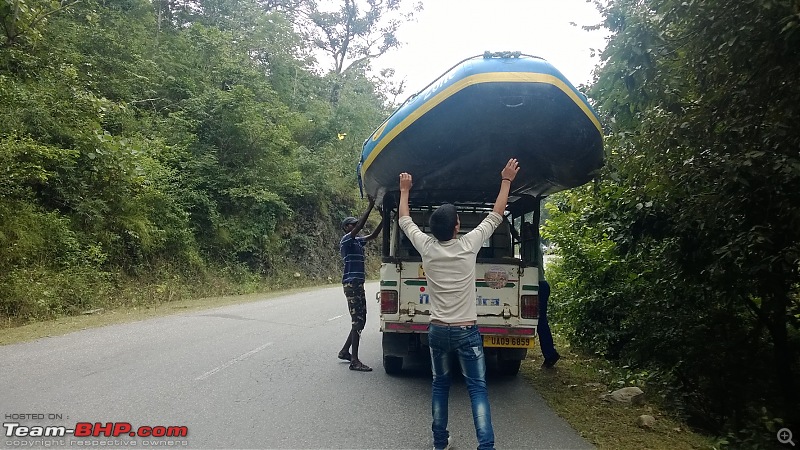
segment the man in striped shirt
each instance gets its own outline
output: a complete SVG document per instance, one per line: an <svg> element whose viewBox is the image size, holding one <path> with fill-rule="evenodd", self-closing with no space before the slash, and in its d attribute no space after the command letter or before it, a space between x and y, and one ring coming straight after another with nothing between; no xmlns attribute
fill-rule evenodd
<svg viewBox="0 0 800 450"><path fill-rule="evenodd" d="M368 241L375 239L382 229L382 221L369 236L358 236L374 206L374 199L369 198L369 206L359 219L348 217L342 221L342 228L345 233L340 242L340 251L344 265L342 282L350 313L352 326L345 343L338 355L339 359L350 361L349 370L367 372L373 370L362 362L358 359L358 352L361 333L365 327L367 308L364 288L365 276L365 268L364 247Z"/></svg>

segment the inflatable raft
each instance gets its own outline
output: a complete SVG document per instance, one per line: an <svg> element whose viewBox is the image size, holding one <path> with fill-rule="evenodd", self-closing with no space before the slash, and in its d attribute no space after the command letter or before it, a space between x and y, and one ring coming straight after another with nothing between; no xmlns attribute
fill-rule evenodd
<svg viewBox="0 0 800 450"><path fill-rule="evenodd" d="M517 157L521 170L512 187L512 194L519 196L542 196L581 185L591 180L603 163L603 133L598 117L583 95L553 66L541 58L516 53L492 54L487 54L464 60L404 103L365 140L358 170L362 189L380 205L385 201L393 204L397 197L399 172L409 172L413 175L412 203L473 202L494 202L500 183L500 172L509 158Z"/></svg>

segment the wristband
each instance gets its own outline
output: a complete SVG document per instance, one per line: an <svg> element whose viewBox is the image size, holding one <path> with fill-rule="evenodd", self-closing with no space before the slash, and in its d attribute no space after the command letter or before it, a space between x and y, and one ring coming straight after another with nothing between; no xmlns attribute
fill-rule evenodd
<svg viewBox="0 0 800 450"><path fill-rule="evenodd" d="M511 184L512 180L508 178L502 178L501 182L504 181L509 181Z"/></svg>

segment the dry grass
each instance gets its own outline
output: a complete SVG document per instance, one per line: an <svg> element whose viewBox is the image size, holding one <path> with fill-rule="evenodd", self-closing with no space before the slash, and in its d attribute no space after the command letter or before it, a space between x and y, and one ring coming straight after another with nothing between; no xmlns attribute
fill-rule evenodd
<svg viewBox="0 0 800 450"><path fill-rule="evenodd" d="M693 449L712 449L714 442L712 438L692 432L687 426L670 417L648 400L642 407L602 400L601 395L612 390L601 383L601 362L570 350L563 339L556 338L557 347L562 357L554 370L545 370L540 368L542 360L537 350L533 352L533 358L523 362L521 373L529 381L552 408L585 438L600 449L627 450L653 449L658 450ZM656 418L655 425L648 430L637 425L638 417L646 414Z"/></svg>
<svg viewBox="0 0 800 450"><path fill-rule="evenodd" d="M0 325L0 345L4 345L66 334L75 331L120 323L130 322L189 311L193 311L263 300L302 291L315 289L319 287L310 287L255 294L188 299L137 307L122 307L110 310L101 309L85 315L64 317L52 320L37 322L19 326Z"/></svg>

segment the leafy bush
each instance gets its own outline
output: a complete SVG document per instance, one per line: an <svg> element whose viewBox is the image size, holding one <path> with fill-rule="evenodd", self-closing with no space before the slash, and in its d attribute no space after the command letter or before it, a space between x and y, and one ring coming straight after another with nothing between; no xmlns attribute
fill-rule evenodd
<svg viewBox="0 0 800 450"><path fill-rule="evenodd" d="M800 279L800 159L800 133L787 120L794 115L800 94L790 81L800 75L800 65L785 63L800 58L800 37L796 7L791 1L745 2L668 2L615 0L601 7L613 36L602 56L603 64L589 93L608 127L606 166L597 184L552 198L545 235L559 247L561 259L553 271L553 316L569 325L575 343L632 368L654 374L650 382L673 394L674 405L697 425L738 440L731 445L754 446L775 440L765 423L798 424L800 347L797 342L798 283Z"/></svg>
<svg viewBox="0 0 800 450"><path fill-rule="evenodd" d="M308 53L310 42L293 30L299 19L292 8L267 7L252 1L225 3L225 12L135 0L108 3L91 0L58 5L46 2L0 2L0 18L6 31L0 39L0 176L0 313L5 319L22 321L76 313L99 307L166 301L188 295L249 291L258 288L338 279L341 270L338 252L339 221L360 208L355 173L361 142L387 114L381 82L368 77L366 60L338 74L320 75ZM370 21L396 12L399 2L371 13ZM342 58L363 48L343 48ZM334 85L337 99L331 102Z"/></svg>

